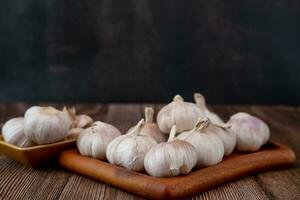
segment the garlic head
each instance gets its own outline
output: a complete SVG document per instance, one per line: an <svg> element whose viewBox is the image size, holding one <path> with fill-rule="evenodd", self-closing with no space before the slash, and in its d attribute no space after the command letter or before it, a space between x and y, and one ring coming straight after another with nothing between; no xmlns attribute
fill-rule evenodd
<svg viewBox="0 0 300 200"><path fill-rule="evenodd" d="M216 135L217 135L222 142L224 146L224 154L225 156L229 156L232 153L236 146L236 135L231 131L230 130L228 124L215 124L211 123L207 128L207 131Z"/></svg>
<svg viewBox="0 0 300 200"><path fill-rule="evenodd" d="M210 111L206 106L206 102L204 96L202 94L198 93L194 93L194 99L196 104L204 113L207 118L213 123L224 123L222 119L215 113Z"/></svg>
<svg viewBox="0 0 300 200"><path fill-rule="evenodd" d="M263 145L268 142L268 141L270 137L270 130L267 124L263 121L262 120L247 113L241 112L240 112L231 116L228 122L231 126L230 131L234 133L236 135L237 139L237 144L236 148L241 151L256 151L260 149L262 145Z"/></svg>
<svg viewBox="0 0 300 200"><path fill-rule="evenodd" d="M163 133L170 133L170 131L173 125L176 125L178 133L179 132L180 132L192 129L195 123L197 122L198 118L204 118L205 116L201 109L199 107L192 103L186 102L185 103L183 99L180 95L176 95L173 100L174 101L170 103L163 107L159 112L157 116L157 122L160 129Z"/></svg>
<svg viewBox="0 0 300 200"><path fill-rule="evenodd" d="M153 118L154 112L153 108L149 107L146 107L145 110L145 122L141 128L139 134L140 135L144 135L152 137L157 143L160 143L166 141L166 135L161 132L157 124L158 123L153 122ZM132 131L134 127L133 127L128 130L127 134L131 132Z"/></svg>
<svg viewBox="0 0 300 200"><path fill-rule="evenodd" d="M131 132L125 135L122 135L116 138L108 145L106 153L107 158L110 163L119 166L135 171L144 171L144 159L145 155L149 150L152 147L157 144L155 140L152 137L144 135L139 135L141 128L144 123L143 118L134 128Z"/></svg>
<svg viewBox="0 0 300 200"><path fill-rule="evenodd" d="M71 123L70 119L67 113L58 110L52 107L44 107L34 106L26 110L24 120L25 118L25 135L31 140L37 144L47 144L57 142L65 139L68 133Z"/></svg>
<svg viewBox="0 0 300 200"><path fill-rule="evenodd" d="M24 122L24 118L22 117L17 117L19 118L14 118L9 120L3 125L2 129L2 133L4 141L10 144L17 145L15 146L22 147L26 147L33 146L33 142L28 138L25 135Z"/></svg>
<svg viewBox="0 0 300 200"><path fill-rule="evenodd" d="M77 147L81 155L90 157L101 160L105 160L106 158L106 150L110 142L115 138L121 135L120 131L115 127L109 124L103 122L97 121L96 122L92 124L92 126L88 128L83 130L79 135L78 139L77 140Z"/></svg>
<svg viewBox="0 0 300 200"><path fill-rule="evenodd" d="M220 162L221 162L224 155L224 146L222 142L219 138L218 136L207 131L207 127L209 126L210 122L208 118L203 118L205 119L199 119L192 130L186 132L182 132L178 137L177 135L177 139L186 141L193 145L196 148L198 157L197 166L198 167L204 167L208 166L215 165Z"/></svg>
<svg viewBox="0 0 300 200"><path fill-rule="evenodd" d="M70 139L77 139L79 135L84 129L82 128L73 128L69 130L68 133L67 138Z"/></svg>
<svg viewBox="0 0 300 200"><path fill-rule="evenodd" d="M152 176L159 177L165 177L176 176L184 174L188 174L197 163L197 151L192 145L185 141L174 139L176 132L176 127L177 126L173 125L169 137L168 142L161 143L151 148L148 152L145 157L144 163L147 173Z"/></svg>

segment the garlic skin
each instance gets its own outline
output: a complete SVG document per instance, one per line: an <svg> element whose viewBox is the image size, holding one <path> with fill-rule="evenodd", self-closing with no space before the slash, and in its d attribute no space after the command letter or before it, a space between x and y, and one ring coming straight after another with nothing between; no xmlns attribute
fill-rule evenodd
<svg viewBox="0 0 300 200"><path fill-rule="evenodd" d="M147 173L152 176L159 177L167 177L176 176L184 174L188 174L197 163L197 151L192 145L185 141L174 139L176 132L176 126L174 125L171 130L170 135L168 142L161 143L151 148L148 152L145 157L144 163Z"/></svg>
<svg viewBox="0 0 300 200"><path fill-rule="evenodd" d="M71 123L70 119L67 113L58 110L52 107L44 107L34 106L26 110L24 120L25 118L25 136L37 144L46 144L58 142L65 139L68 133Z"/></svg>
<svg viewBox="0 0 300 200"><path fill-rule="evenodd" d="M82 128L73 128L69 130L68 133L67 138L70 139L77 139L79 135L84 129Z"/></svg>
<svg viewBox="0 0 300 200"><path fill-rule="evenodd" d="M216 113L209 111L207 107L206 108L206 103L205 99L203 95L199 93L194 93L194 99L196 104L204 113L207 118L213 123L224 123L224 122Z"/></svg>
<svg viewBox="0 0 300 200"><path fill-rule="evenodd" d="M154 112L153 108L149 107L146 107L145 110L145 123L142 127L140 131L139 135L144 135L152 137L157 143L165 142L166 140L167 139L165 134L161 132L157 124L153 122L153 118ZM131 132L132 131L134 127L133 127L128 130L127 134Z"/></svg>
<svg viewBox="0 0 300 200"><path fill-rule="evenodd" d="M94 123L93 122L92 126L84 130L80 133L78 138L77 141L77 147L81 155L90 157L101 160L105 160L106 158L106 150L110 142L115 138L121 135L121 132L115 127L109 124L102 122L98 121Z"/></svg>
<svg viewBox="0 0 300 200"><path fill-rule="evenodd" d="M195 123L197 122L198 118L203 118L206 116L205 115L199 107L192 103L186 102L185 103L183 99L180 95L176 95L173 99L173 102L172 102L168 104L160 110L157 116L157 122L159 127L162 132L167 134L171 132L170 131L173 125L176 125L178 133L179 132L180 132L192 129Z"/></svg>
<svg viewBox="0 0 300 200"><path fill-rule="evenodd" d="M207 131L207 127L209 126L210 122L208 118L204 118L206 119L199 119L192 130L186 132L182 132L177 138L177 139L186 141L193 145L196 148L198 157L197 166L198 167L203 167L215 165L222 161L222 159L224 155L224 146L222 142L219 138L218 136Z"/></svg>
<svg viewBox="0 0 300 200"><path fill-rule="evenodd" d="M5 142L15 145L19 147L28 147L33 146L33 142L25 136L24 125L24 118L22 117L17 117L19 118L14 118L9 120L3 125L2 130L2 134Z"/></svg>
<svg viewBox="0 0 300 200"><path fill-rule="evenodd" d="M231 116L228 122L231 126L230 131L236 135L237 139L237 144L236 148L240 151L256 151L260 149L262 145L263 145L268 142L268 141L270 137L270 130L267 124L263 121L262 120L247 113L241 112L240 112Z"/></svg>
<svg viewBox="0 0 300 200"><path fill-rule="evenodd" d="M157 143L152 137L143 135L139 135L141 128L144 123L143 118L130 133L125 135L120 136L116 138L108 145L106 153L107 158L110 163L119 166L135 171L144 171L144 160L145 154L149 151L151 147L155 146Z"/></svg>
<svg viewBox="0 0 300 200"><path fill-rule="evenodd" d="M232 153L236 146L236 136L233 132L228 129L231 127L226 124L223 125L219 124L220 125L215 124L211 124L207 127L207 131L216 135L217 135L222 142L224 146L224 154L225 156L229 156Z"/></svg>

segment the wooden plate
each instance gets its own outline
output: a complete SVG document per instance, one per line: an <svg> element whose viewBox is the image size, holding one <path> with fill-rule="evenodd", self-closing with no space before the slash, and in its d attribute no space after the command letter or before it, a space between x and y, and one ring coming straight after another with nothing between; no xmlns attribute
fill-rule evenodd
<svg viewBox="0 0 300 200"><path fill-rule="evenodd" d="M39 145L35 146L22 148L8 143L4 142L2 135L0 133L0 153L17 161L30 166L33 167L37 167L48 162L57 155L64 150L68 149L73 148L76 146L76 139L67 139L63 141L55 143L43 145Z"/></svg>
<svg viewBox="0 0 300 200"><path fill-rule="evenodd" d="M208 190L228 182L253 174L273 169L277 169L291 166L295 161L295 154L291 149L284 145L277 143L269 143L257 152L249 153L235 152L217 165L193 171L189 174L184 176L168 178L155 178L143 173L134 172L123 168L112 165L106 162L87 157L81 156L76 149L68 150L61 153L59 157L59 164L66 169L116 187L140 196L151 199L183 199Z"/></svg>

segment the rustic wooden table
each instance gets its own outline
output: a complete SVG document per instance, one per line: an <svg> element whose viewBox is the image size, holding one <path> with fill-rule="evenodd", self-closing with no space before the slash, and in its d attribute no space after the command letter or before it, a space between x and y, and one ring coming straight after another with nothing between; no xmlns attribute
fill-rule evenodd
<svg viewBox="0 0 300 200"><path fill-rule="evenodd" d="M42 169L33 169L22 165L1 155L0 156L0 199L90 199L140 199L140 198L128 193L115 188L69 172L62 170L54 163L47 167ZM293 168L263 173L257 175L244 178L198 195L191 199L285 199L300 199L300 159L297 160ZM290 146L295 152L299 159L300 153L300 107L272 106L273 107L261 106L213 106L212 109L219 114L222 118L226 119L235 112L242 111L251 113L263 119L269 124L272 134L271 138L276 141L279 141ZM138 121L143 115L143 109L146 104L110 104L106 105L96 104L73 104L77 109L78 113L85 113L90 115L97 120L102 120L113 124L123 132ZM21 116L30 105L21 103L2 103L0 106L0 122L4 123L7 119L18 116ZM64 104L50 104L61 108ZM155 110L159 110L162 105L155 105Z"/></svg>

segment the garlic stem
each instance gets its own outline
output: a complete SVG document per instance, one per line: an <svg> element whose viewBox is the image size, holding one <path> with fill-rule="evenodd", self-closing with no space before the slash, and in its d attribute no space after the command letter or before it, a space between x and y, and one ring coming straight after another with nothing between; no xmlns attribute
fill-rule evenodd
<svg viewBox="0 0 300 200"><path fill-rule="evenodd" d="M196 103L197 106L203 111L207 110L206 109L206 104L205 99L203 95L199 93L194 93L194 99Z"/></svg>
<svg viewBox="0 0 300 200"><path fill-rule="evenodd" d="M176 133L176 125L173 125L171 130L170 133L169 137L167 142L170 142L174 140Z"/></svg>
<svg viewBox="0 0 300 200"><path fill-rule="evenodd" d="M150 107L146 107L145 110L145 119L146 123L153 123L153 121L154 109Z"/></svg>
<svg viewBox="0 0 300 200"><path fill-rule="evenodd" d="M184 100L181 96L177 94L173 99L173 101L178 102L183 102Z"/></svg>
<svg viewBox="0 0 300 200"><path fill-rule="evenodd" d="M205 118L199 118L195 125L194 130L199 131L197 132L202 131L209 126L210 122L210 121L207 117Z"/></svg>
<svg viewBox="0 0 300 200"><path fill-rule="evenodd" d="M136 135L138 135L140 131L140 130L144 124L145 122L144 118L143 120L142 118L133 129L131 133L132 133Z"/></svg>

